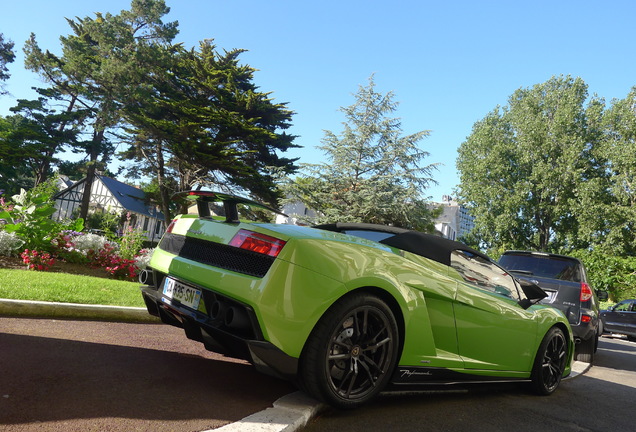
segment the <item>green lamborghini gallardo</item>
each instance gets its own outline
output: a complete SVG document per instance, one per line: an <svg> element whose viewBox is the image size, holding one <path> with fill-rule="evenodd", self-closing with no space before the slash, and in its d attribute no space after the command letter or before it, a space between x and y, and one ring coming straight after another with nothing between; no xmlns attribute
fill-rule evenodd
<svg viewBox="0 0 636 432"><path fill-rule="evenodd" d="M160 317L164 323L183 328L187 337L203 343L206 349L250 361L258 370L292 380L314 398L340 408L355 408L383 391L419 389L432 384L527 381L537 394L550 395L570 372L573 353L573 335L567 320L558 309L535 304L547 295L537 285L515 279L485 255L462 244L435 236L390 226L340 223L311 227L242 221L238 207L260 205L243 198L213 192L190 191L177 194L196 203L198 214L183 214L173 220L154 252L148 269L141 275L143 297L150 314Z"/></svg>

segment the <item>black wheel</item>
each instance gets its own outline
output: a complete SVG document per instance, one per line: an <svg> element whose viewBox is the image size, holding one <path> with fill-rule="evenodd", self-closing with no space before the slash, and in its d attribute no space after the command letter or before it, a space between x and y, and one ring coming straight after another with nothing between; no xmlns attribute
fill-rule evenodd
<svg viewBox="0 0 636 432"><path fill-rule="evenodd" d="M595 355L598 351L599 343L600 338L602 337L604 332L604 328L602 320L598 319L598 324L597 335L595 343L594 351Z"/></svg>
<svg viewBox="0 0 636 432"><path fill-rule="evenodd" d="M562 330L557 327L553 327L548 331L541 344L535 360L531 376L533 390L540 395L551 395L558 387L565 369L568 356L568 346L566 338Z"/></svg>
<svg viewBox="0 0 636 432"><path fill-rule="evenodd" d="M370 294L360 293L345 297L331 307L320 320L311 334L301 356L300 372L303 389L313 397L338 408L355 408L373 398L383 389L390 379L397 361L399 342L399 332L395 318L391 310L382 300Z"/></svg>
<svg viewBox="0 0 636 432"><path fill-rule="evenodd" d="M598 343L598 336L596 335L587 340L582 340L575 348L575 360L587 363L593 363L595 349Z"/></svg>

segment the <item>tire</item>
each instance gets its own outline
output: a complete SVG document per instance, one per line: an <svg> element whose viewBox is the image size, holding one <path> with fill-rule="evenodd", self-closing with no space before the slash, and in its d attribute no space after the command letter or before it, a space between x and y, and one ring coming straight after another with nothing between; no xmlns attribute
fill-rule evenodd
<svg viewBox="0 0 636 432"><path fill-rule="evenodd" d="M593 363L595 351L598 344L598 336L596 335L587 340L582 340L575 348L575 360L583 362L592 364Z"/></svg>
<svg viewBox="0 0 636 432"><path fill-rule="evenodd" d="M373 399L386 385L391 378L397 362L399 345L399 333L397 323L391 309L378 297L365 293L355 293L341 299L332 306L319 321L309 337L301 356L300 373L301 387L314 398L338 408L348 409L357 407Z"/></svg>
<svg viewBox="0 0 636 432"><path fill-rule="evenodd" d="M595 339L594 352L595 355L598 352L599 342L600 337L603 335L603 324L602 320L599 319L598 322L597 335Z"/></svg>
<svg viewBox="0 0 636 432"><path fill-rule="evenodd" d="M535 359L531 375L531 382L533 391L540 395L550 395L558 388L568 359L568 347L567 340L563 331L557 327L552 327L547 333L541 343Z"/></svg>

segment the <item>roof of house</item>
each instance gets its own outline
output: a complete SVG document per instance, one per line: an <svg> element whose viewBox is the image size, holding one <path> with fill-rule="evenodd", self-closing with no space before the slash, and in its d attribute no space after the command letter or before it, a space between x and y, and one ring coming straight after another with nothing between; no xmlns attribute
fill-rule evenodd
<svg viewBox="0 0 636 432"><path fill-rule="evenodd" d="M149 205L145 202L145 193L140 189L118 181L109 177L98 175L96 177L100 179L106 187L110 190L113 195L125 209L136 213L162 220L164 220L164 216L161 212L157 211L155 206Z"/></svg>

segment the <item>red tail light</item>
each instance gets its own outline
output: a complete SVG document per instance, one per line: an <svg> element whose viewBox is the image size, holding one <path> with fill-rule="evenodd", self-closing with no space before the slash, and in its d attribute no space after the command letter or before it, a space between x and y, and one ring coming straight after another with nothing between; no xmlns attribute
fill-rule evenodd
<svg viewBox="0 0 636 432"><path fill-rule="evenodd" d="M590 287L587 283L581 283L581 290L580 299L582 302L587 301L591 299L593 295L593 293Z"/></svg>
<svg viewBox="0 0 636 432"><path fill-rule="evenodd" d="M591 316L583 314L581 317L581 322L583 323L587 323L591 322Z"/></svg>
<svg viewBox="0 0 636 432"><path fill-rule="evenodd" d="M277 238L262 234L242 229L232 238L229 244L232 246L270 256L275 257L279 254L286 242Z"/></svg>

